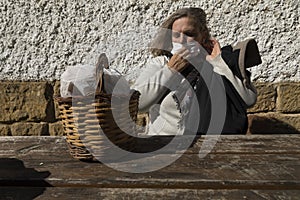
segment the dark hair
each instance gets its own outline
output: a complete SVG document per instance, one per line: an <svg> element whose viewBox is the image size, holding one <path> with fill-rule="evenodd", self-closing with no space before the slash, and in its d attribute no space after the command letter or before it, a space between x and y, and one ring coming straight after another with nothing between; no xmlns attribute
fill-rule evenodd
<svg viewBox="0 0 300 200"><path fill-rule="evenodd" d="M161 26L159 31L155 38L151 44L150 46L151 48L151 52L154 56L158 56L165 55L169 57L173 56L170 52L172 48L172 41L171 32L173 24L176 20L184 17L188 17L200 31L202 38L201 44L208 52L210 54L212 50L212 44L210 40L210 35L208 27L207 28L206 14L203 9L191 7L192 8L183 8L178 10L166 19Z"/></svg>

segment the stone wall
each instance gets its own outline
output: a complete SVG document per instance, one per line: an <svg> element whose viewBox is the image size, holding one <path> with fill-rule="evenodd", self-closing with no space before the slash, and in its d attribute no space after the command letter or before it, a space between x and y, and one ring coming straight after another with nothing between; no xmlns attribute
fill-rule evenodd
<svg viewBox="0 0 300 200"><path fill-rule="evenodd" d="M0 135L5 136L30 135L34 136L43 135L63 135L63 128L59 118L57 104L53 101L53 97L59 94L59 81L47 82L26 82L4 81L0 83ZM249 127L248 134L267 133L277 134L296 133L300 133L300 98L300 82L288 82L286 83L255 83L259 94L257 103L252 108L248 110L249 114ZM145 123L144 116L141 114L140 123Z"/></svg>
<svg viewBox="0 0 300 200"><path fill-rule="evenodd" d="M58 115L53 98L58 92L56 85L56 82L27 82L5 81L0 83L0 108L1 112L0 121L0 135L4 136L11 135L13 136L26 135L38 136L43 135L63 135L62 125L58 119Z"/></svg>
<svg viewBox="0 0 300 200"><path fill-rule="evenodd" d="M256 83L257 90L259 95L256 103L253 107L248 110L249 123L249 127L248 132L253 134L258 133L295 133L300 132L300 83L294 82L288 82L284 83L283 82L279 83Z"/></svg>

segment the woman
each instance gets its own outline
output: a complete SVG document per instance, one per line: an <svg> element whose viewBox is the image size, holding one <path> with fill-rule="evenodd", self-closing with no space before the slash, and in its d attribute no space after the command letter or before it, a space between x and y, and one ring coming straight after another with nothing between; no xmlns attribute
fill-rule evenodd
<svg viewBox="0 0 300 200"><path fill-rule="evenodd" d="M152 44L152 53L154 58L150 60L144 70L136 81L134 87L137 90L141 92L140 102L139 107L140 111L149 112L150 122L147 133L150 135L162 135L218 133L229 134L244 133L247 129L247 122L246 107L253 105L256 101L256 91L250 81L249 76L246 72L245 67L250 64L253 66L259 64L260 59L255 41L251 40L246 41L234 47L228 46L221 49L219 44L215 39L211 39L207 25L205 12L199 8L183 8L171 15L162 25L161 30ZM254 62L243 62L250 56L255 59L249 59ZM216 114L216 110L220 110L220 114ZM243 59L240 65L238 61Z"/></svg>

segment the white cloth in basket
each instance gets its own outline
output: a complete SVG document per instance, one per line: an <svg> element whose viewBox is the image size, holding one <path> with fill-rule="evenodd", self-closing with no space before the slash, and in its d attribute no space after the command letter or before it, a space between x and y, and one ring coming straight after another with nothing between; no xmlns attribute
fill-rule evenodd
<svg viewBox="0 0 300 200"><path fill-rule="evenodd" d="M84 96L95 94L96 90L99 80L99 75L96 74L95 66L89 65L77 65L73 66L67 67L66 71L61 75L60 86L60 91L61 97ZM130 87L126 80L121 73L116 70L112 69L104 69L104 89L106 93L111 94L111 93L118 94L129 94Z"/></svg>

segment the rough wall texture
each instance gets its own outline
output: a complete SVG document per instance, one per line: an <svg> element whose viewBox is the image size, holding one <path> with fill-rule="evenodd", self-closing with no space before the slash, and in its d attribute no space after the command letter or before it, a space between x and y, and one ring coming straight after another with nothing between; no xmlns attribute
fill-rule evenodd
<svg viewBox="0 0 300 200"><path fill-rule="evenodd" d="M65 0L0 0L0 80L58 80L66 67L82 63L93 63L98 52L106 52L109 56L112 66L127 75L128 79L133 80L137 77L148 56L145 52L145 48L157 28L168 15L178 8L190 6L198 6L206 10L212 35L219 39L222 46L250 37L256 37L264 63L251 69L254 80L259 81L277 82L282 81L300 81L299 65L300 57L299 51L300 47L299 34L300 30L299 19L299 0L276 0L272 1L254 0L226 0L222 1L214 0L201 1L197 0L112 0L108 1L80 0L73 1Z"/></svg>

